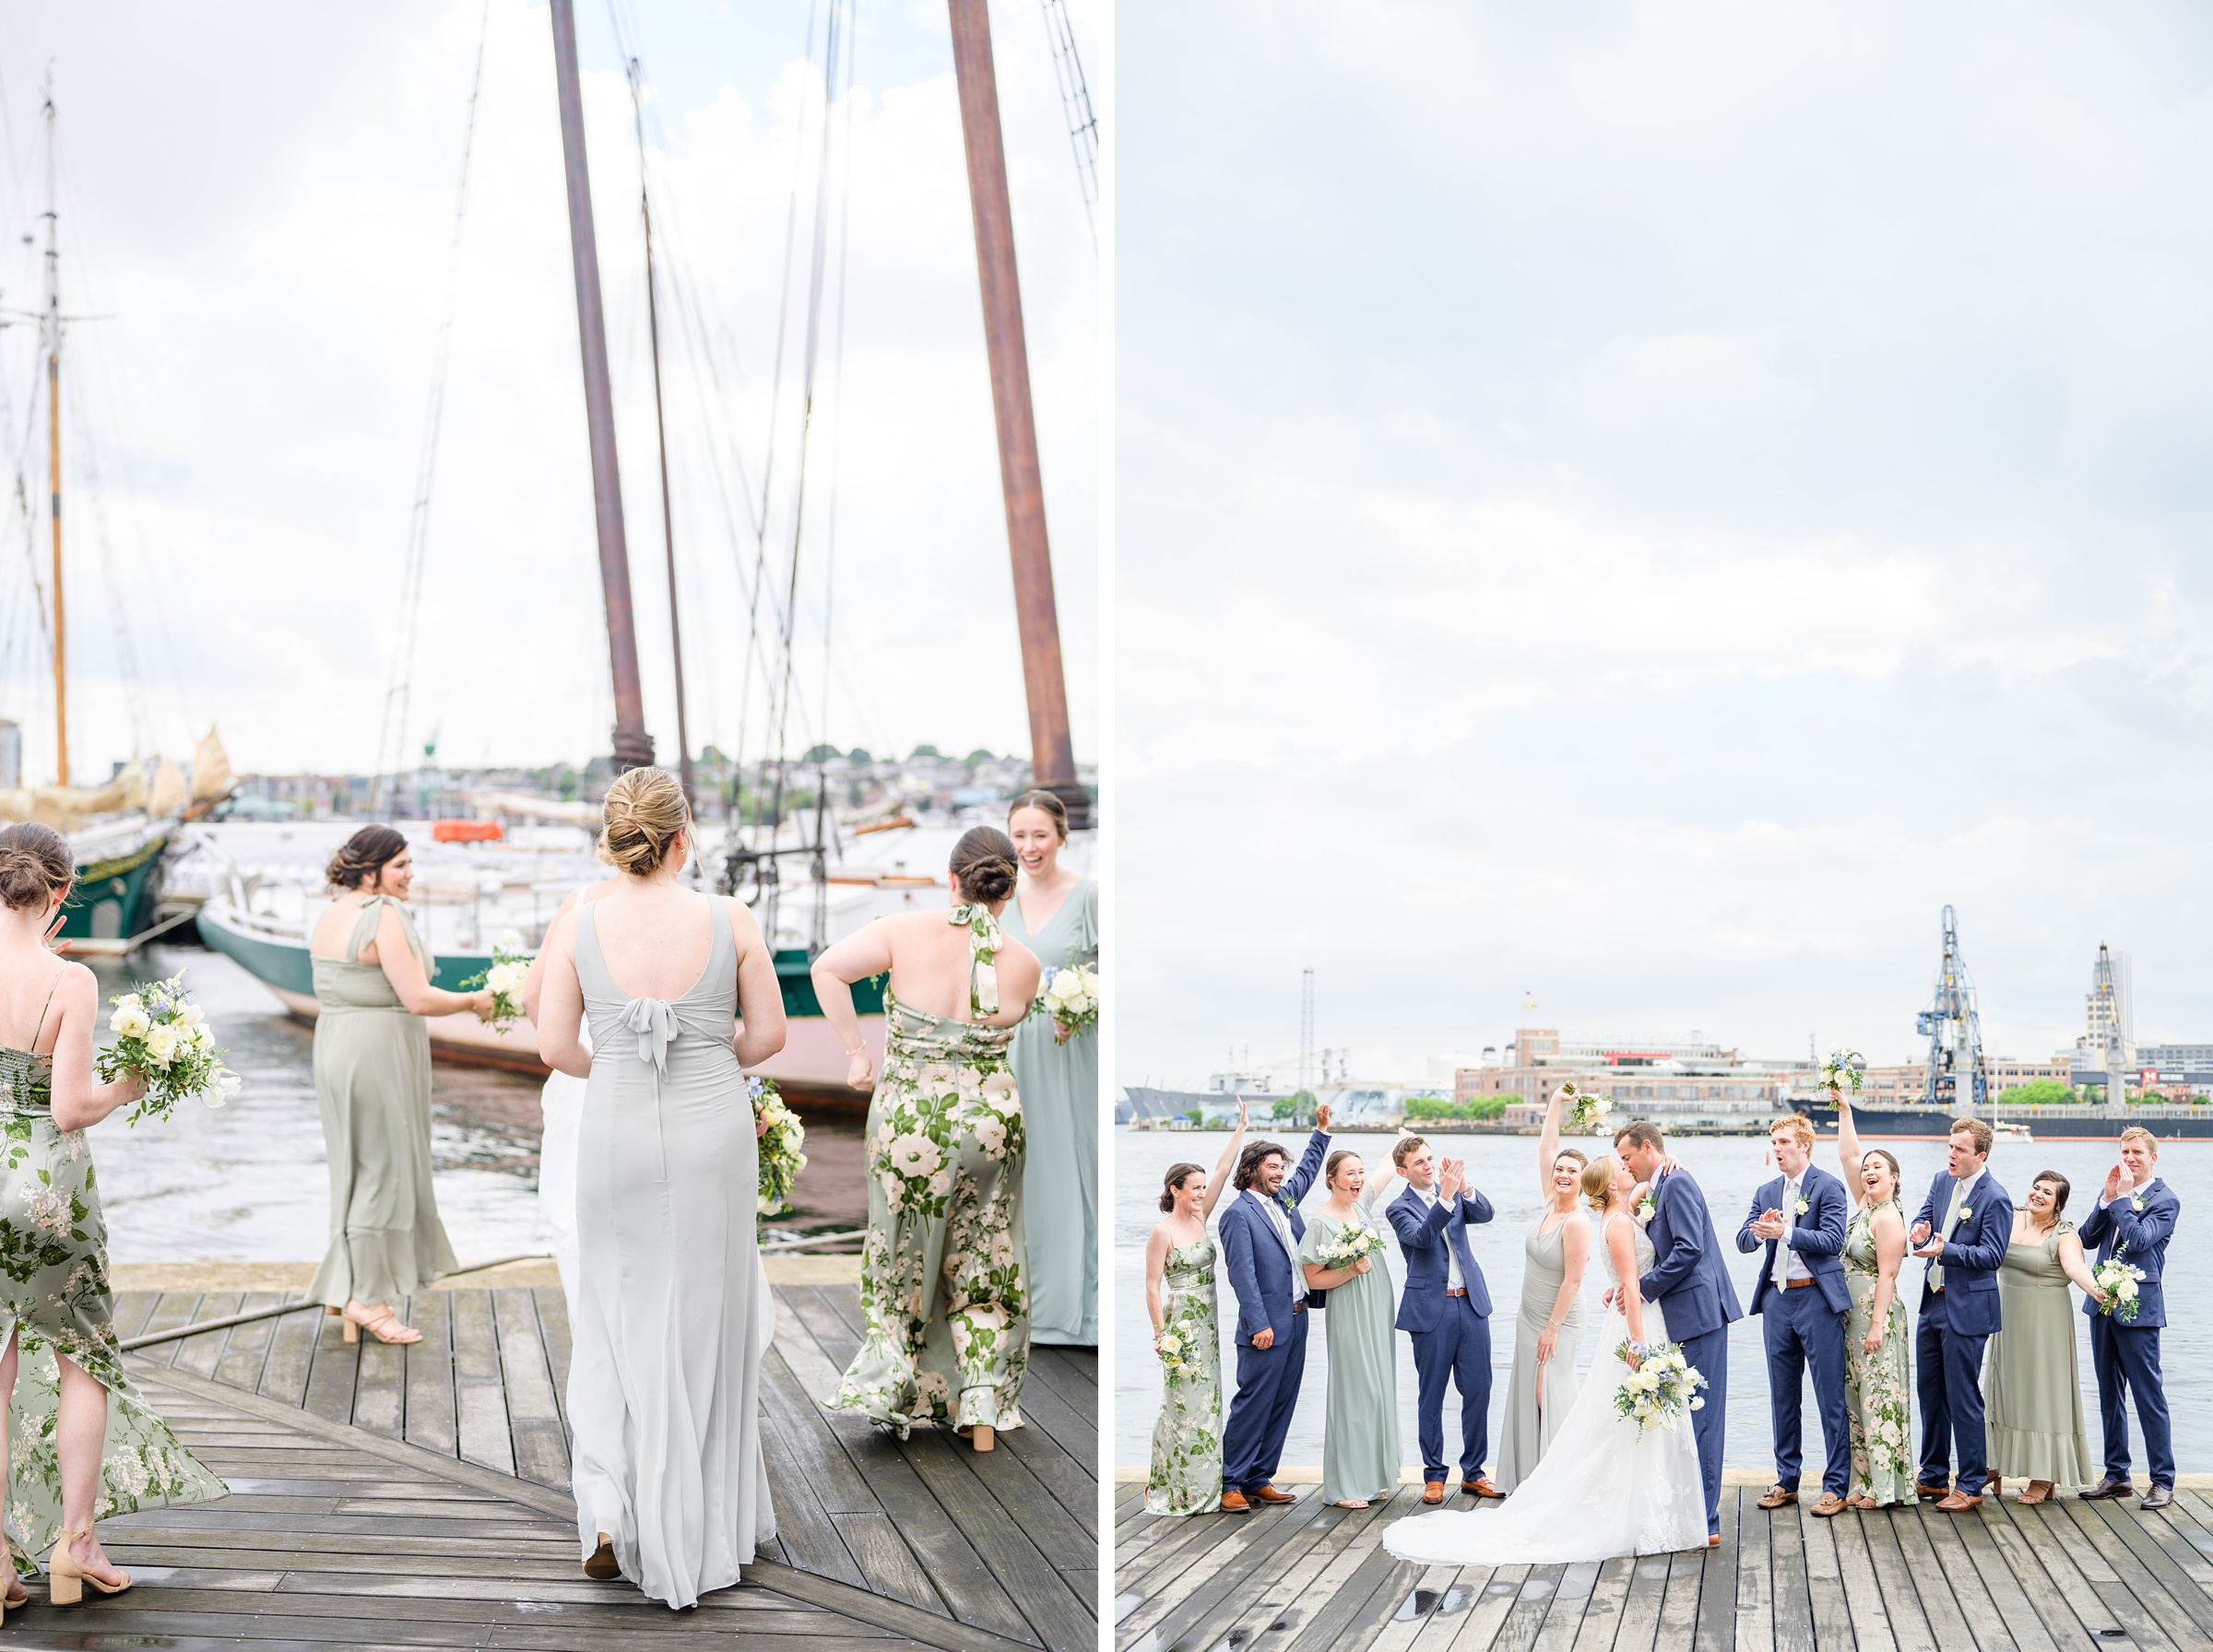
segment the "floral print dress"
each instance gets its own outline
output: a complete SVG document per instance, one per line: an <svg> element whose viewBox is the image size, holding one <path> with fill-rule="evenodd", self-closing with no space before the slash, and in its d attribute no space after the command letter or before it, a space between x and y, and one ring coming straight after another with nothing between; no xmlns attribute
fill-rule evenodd
<svg viewBox="0 0 2213 1652"><path fill-rule="evenodd" d="M183 1505L224 1497L229 1488L190 1454L140 1397L125 1375L112 1319L104 1226L92 1161L83 1132L57 1130L51 1114L51 1056L0 1045L0 1350L11 1335L18 1339L18 1379L8 1410L6 1533L18 1555L43 1553L63 1529L61 1474L54 1440L58 1406L57 1350L109 1390L109 1411L95 1519L150 1507Z"/></svg>
<svg viewBox="0 0 2213 1652"><path fill-rule="evenodd" d="M1212 1236L1204 1235L1195 1243L1170 1246L1164 1262L1164 1314L1160 1350L1164 1370L1163 1401L1154 1434L1146 1495L1147 1513L1157 1516L1185 1516L1213 1512L1222 1503L1222 1393L1215 1278L1216 1250Z"/></svg>
<svg viewBox="0 0 2213 1652"><path fill-rule="evenodd" d="M831 1404L859 1411L905 1435L913 1425L930 1422L1007 1430L1023 1425L1018 1405L1030 1345L1026 1245L1023 1213L1024 1115L1006 1054L1015 1031L937 1016L899 1003L886 991L886 1056L872 1096L864 1136L870 1215L862 1254L863 1340ZM994 960L1000 932L987 907L964 903L952 908L948 921L970 929L970 1011L979 1019L1000 1008Z"/></svg>
<svg viewBox="0 0 2213 1652"><path fill-rule="evenodd" d="M1843 1257L1851 1303L1846 1323L1847 1355L1846 1389L1852 1465L1852 1493L1872 1497L1878 1505L1914 1503L1914 1467L1910 1458L1909 1344L1905 1313L1895 1288L1877 1352L1866 1354L1864 1342L1873 1324L1872 1304L1879 1276L1871 1221L1883 1210L1897 1210L1895 1198L1873 1207L1857 1206L1848 1227Z"/></svg>

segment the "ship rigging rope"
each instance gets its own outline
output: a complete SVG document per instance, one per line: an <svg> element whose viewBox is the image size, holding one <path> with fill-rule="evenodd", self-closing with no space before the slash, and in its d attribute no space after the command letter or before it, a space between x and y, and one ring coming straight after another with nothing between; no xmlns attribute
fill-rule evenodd
<svg viewBox="0 0 2213 1652"><path fill-rule="evenodd" d="M459 287L459 267L491 12L491 0L484 0L466 118L464 141L452 230L447 249L445 305L434 345L432 382L419 452L416 487L411 506L392 662L381 717L370 813L379 813L404 761L432 493Z"/></svg>
<svg viewBox="0 0 2213 1652"><path fill-rule="evenodd" d="M1095 254L1097 247L1096 226L1098 124L1091 100L1066 0L1042 0L1053 61Z"/></svg>

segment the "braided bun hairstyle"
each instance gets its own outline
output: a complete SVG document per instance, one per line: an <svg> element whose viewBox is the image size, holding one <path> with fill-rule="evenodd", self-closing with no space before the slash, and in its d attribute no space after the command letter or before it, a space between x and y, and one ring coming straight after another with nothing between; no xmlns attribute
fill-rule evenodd
<svg viewBox="0 0 2213 1652"><path fill-rule="evenodd" d="M326 867L326 880L335 890L351 890L375 881L384 866L407 851L409 845L406 837L392 825L379 823L361 828L346 841Z"/></svg>
<svg viewBox="0 0 2213 1652"><path fill-rule="evenodd" d="M1069 831L1065 804L1052 792L1034 789L1018 796L1009 806L1008 820L1011 826L1014 814L1025 808L1035 808L1046 814L1055 827L1059 838L1063 844L1067 841Z"/></svg>
<svg viewBox="0 0 2213 1652"><path fill-rule="evenodd" d="M666 770L657 767L641 767L627 771L614 781L604 798L603 857L623 874L640 879L654 875L666 863L674 839L692 826L690 810L679 780Z"/></svg>
<svg viewBox="0 0 2213 1652"><path fill-rule="evenodd" d="M28 910L44 906L57 891L67 891L75 878L75 860L65 839L53 828L31 821L0 827L0 901L12 910Z"/></svg>
<svg viewBox="0 0 2213 1652"><path fill-rule="evenodd" d="M1621 1162L1612 1154L1604 1154L1589 1162L1582 1171L1580 1180L1580 1189L1591 1210L1603 1215L1608 1208L1612 1187L1621 1169Z"/></svg>
<svg viewBox="0 0 2213 1652"><path fill-rule="evenodd" d="M996 906L1012 893L1018 878L1014 846L1004 832L984 825L967 831L955 844L949 866L964 900Z"/></svg>

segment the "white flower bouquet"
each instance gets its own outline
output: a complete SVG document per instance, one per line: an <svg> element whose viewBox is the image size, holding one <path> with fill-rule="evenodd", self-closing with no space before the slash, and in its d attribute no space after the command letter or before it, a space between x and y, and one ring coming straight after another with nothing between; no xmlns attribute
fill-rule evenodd
<svg viewBox="0 0 2213 1652"><path fill-rule="evenodd" d="M1384 1247L1383 1238L1377 1230L1360 1223L1349 1223L1339 1231L1334 1240L1322 1250L1318 1259L1321 1266L1332 1271L1350 1269L1364 1257L1380 1254Z"/></svg>
<svg viewBox="0 0 2213 1652"><path fill-rule="evenodd" d="M1861 1053L1838 1046L1833 1048L1819 1068L1819 1079L1822 1085L1833 1091L1848 1090L1856 1095L1862 1089L1866 1060Z"/></svg>
<svg viewBox="0 0 2213 1652"><path fill-rule="evenodd" d="M1171 1379L1190 1379L1203 1375L1200 1357L1200 1335L1204 1328L1201 1317L1195 1311L1186 1310L1178 1313L1166 1323L1156 1336L1155 1348L1162 1362L1165 1375Z"/></svg>
<svg viewBox="0 0 2213 1652"><path fill-rule="evenodd" d="M494 1031L504 1033L522 1014L520 997L530 966L530 955L525 950L522 935L508 929L494 939L491 964L484 971L459 983L462 992L489 986L493 995L493 1013L490 1021Z"/></svg>
<svg viewBox="0 0 2213 1652"><path fill-rule="evenodd" d="M1611 1095L1579 1090L1572 1080L1563 1082L1562 1090L1568 1102L1564 1122L1566 1127L1579 1133L1597 1134L1614 1109L1614 1102Z"/></svg>
<svg viewBox="0 0 2213 1652"><path fill-rule="evenodd" d="M1673 1432L1683 1414L1703 1408L1698 1390L1707 1386L1707 1379L1686 1361L1678 1343L1662 1343L1649 1347L1625 1340L1615 1348L1615 1356L1626 1364L1636 1363L1615 1391L1614 1403L1618 1417L1636 1419L1643 1429L1661 1428Z"/></svg>
<svg viewBox="0 0 2213 1652"><path fill-rule="evenodd" d="M806 1127L781 1099L773 1081L749 1076L748 1086L757 1122L765 1121L766 1128L757 1136L758 1165L757 1215L776 1215L789 1210L797 1178L809 1162L802 1150Z"/></svg>
<svg viewBox="0 0 2213 1652"><path fill-rule="evenodd" d="M109 1025L117 1040L96 1054L95 1071L103 1083L130 1075L143 1079L147 1089L125 1121L132 1126L146 1117L166 1118L178 1101L196 1097L211 1107L221 1107L242 1084L239 1076L221 1065L225 1051L216 1047L202 1009L184 994L180 974L113 998Z"/></svg>
<svg viewBox="0 0 2213 1652"><path fill-rule="evenodd" d="M2126 1263L2121 1252L2117 1252L2113 1258L2093 1268L2093 1280L2105 1294L2105 1302L2098 1308L2101 1315L2116 1317L2125 1323L2135 1319L2140 1308L2138 1281L2148 1277L2145 1270Z"/></svg>
<svg viewBox="0 0 2213 1652"><path fill-rule="evenodd" d="M1090 964L1048 967L1044 973L1035 1009L1053 1020L1055 1042L1065 1044L1074 1037L1095 1031L1099 1009L1098 971Z"/></svg>

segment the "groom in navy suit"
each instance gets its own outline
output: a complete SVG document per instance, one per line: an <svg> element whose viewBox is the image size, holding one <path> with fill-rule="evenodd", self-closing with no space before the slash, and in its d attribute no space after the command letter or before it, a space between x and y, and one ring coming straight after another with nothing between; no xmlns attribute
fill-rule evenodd
<svg viewBox="0 0 2213 1652"><path fill-rule="evenodd" d="M1729 1279L1705 1197L1686 1170L1668 1167L1663 1134L1656 1125L1639 1120L1623 1127L1615 1138L1615 1151L1638 1180L1651 1185L1653 1211L1645 1230L1656 1251L1653 1268L1639 1280L1642 1298L1661 1304L1669 1337L1679 1344L1686 1362L1707 1378L1702 1408L1691 1414L1706 1500L1710 1545L1719 1544L1719 1506L1726 1411L1728 1326L1744 1316L1733 1284Z"/></svg>
<svg viewBox="0 0 2213 1652"><path fill-rule="evenodd" d="M1440 1166L1431 1147L1419 1137L1404 1136L1393 1147L1393 1161L1409 1186L1386 1209L1404 1257L1406 1278L1395 1327L1411 1334L1417 1375L1417 1440L1424 1457L1425 1504L1443 1502L1445 1467L1442 1403L1448 1378L1460 1393L1462 1490L1481 1498L1501 1496L1484 1474L1492 1376L1488 1317L1493 1310L1485 1280L1467 1243L1466 1226L1493 1220L1493 1205L1467 1184L1463 1162L1447 1159Z"/></svg>
<svg viewBox="0 0 2213 1652"><path fill-rule="evenodd" d="M1845 1511L1852 1463L1845 1379L1847 1351L1844 1327L1851 1299L1840 1259L1849 1217L1844 1184L1809 1162L1816 1135L1807 1117L1795 1114L1774 1121L1769 1140L1780 1174L1757 1190L1735 1240L1740 1253L1765 1249L1749 1311L1762 1318L1778 1479L1757 1505L1771 1510L1796 1503L1803 1469L1802 1388L1805 1369L1811 1367L1825 1454L1821 1497L1810 1512L1829 1518Z"/></svg>
<svg viewBox="0 0 2213 1652"><path fill-rule="evenodd" d="M1272 1485L1304 1375L1309 1293L1294 1258L1306 1224L1296 1207L1325 1162L1330 1139L1330 1107L1317 1108L1317 1126L1296 1170L1286 1174L1286 1153L1273 1141L1254 1141L1243 1150L1234 1177L1239 1194L1224 1207L1216 1221L1224 1258L1237 1304L1237 1386L1223 1437L1224 1512L1249 1512L1253 1501L1282 1504L1295 1500Z"/></svg>
<svg viewBox="0 0 2213 1652"><path fill-rule="evenodd" d="M1988 1477L1984 1401L1979 1379L1987 1338L2002 1328L1997 1275L2009 1245L2014 1209L2008 1195L1986 1171L1992 1129L1982 1118L1964 1117L1954 1121L1948 1139L1947 1170L1939 1173L1909 1235L1916 1255L1929 1258L1916 1331L1915 1360L1918 1395L1923 1420L1917 1493L1945 1513L1963 1513L1979 1507ZM1954 1445L1959 1460L1958 1481L1947 1484Z"/></svg>
<svg viewBox="0 0 2213 1652"><path fill-rule="evenodd" d="M2140 1506L2153 1511L2172 1505L2175 1473L2171 1424L2160 1363L2160 1330L2165 1325L2162 1281L2165 1253L2179 1217L2180 1200L2157 1174L2157 1139L2141 1127L2129 1127L2121 1136L2120 1162L2108 1175L2098 1209L2079 1225L2078 1234L2085 1245L2095 1245L2100 1266L2115 1257L2142 1270L2133 1318L2101 1313L2095 1300L2085 1299L2099 1391L2105 1454L2104 1476L2099 1486L2078 1493L2085 1498L2125 1497L2133 1493L2125 1402L2132 1392L2145 1436L2151 1485Z"/></svg>

